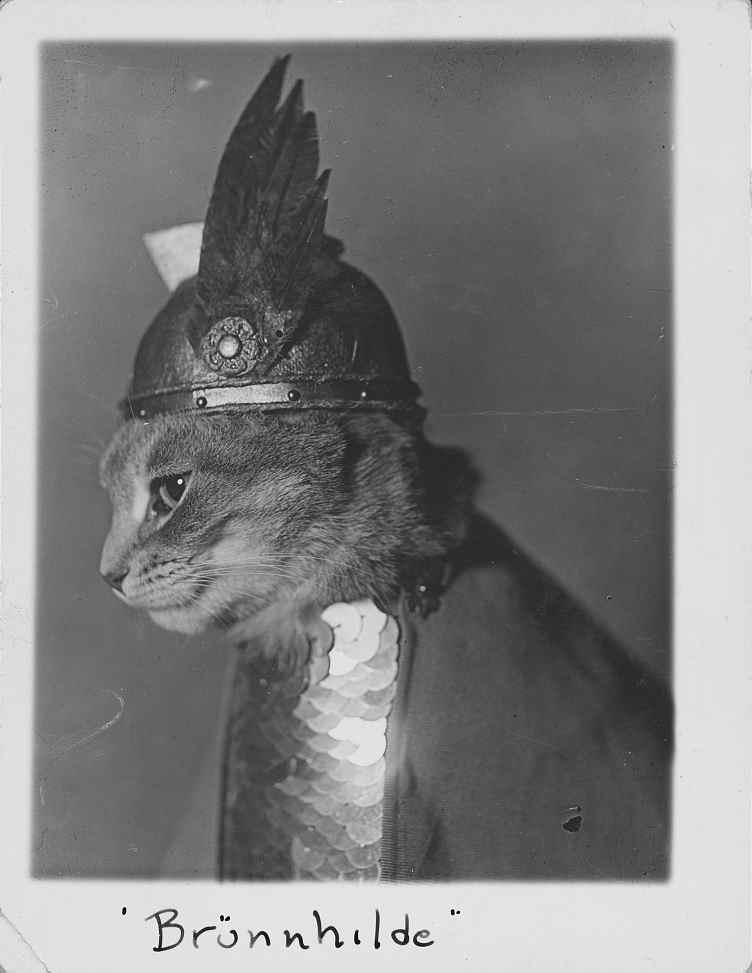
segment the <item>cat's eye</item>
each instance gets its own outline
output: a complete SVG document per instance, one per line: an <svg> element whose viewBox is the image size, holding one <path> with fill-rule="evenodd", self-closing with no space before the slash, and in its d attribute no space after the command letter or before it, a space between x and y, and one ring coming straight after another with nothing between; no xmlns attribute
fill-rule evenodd
<svg viewBox="0 0 752 973"><path fill-rule="evenodd" d="M151 485L152 499L150 510L151 516L165 516L177 507L181 500L188 485L191 474L186 472L155 478Z"/></svg>

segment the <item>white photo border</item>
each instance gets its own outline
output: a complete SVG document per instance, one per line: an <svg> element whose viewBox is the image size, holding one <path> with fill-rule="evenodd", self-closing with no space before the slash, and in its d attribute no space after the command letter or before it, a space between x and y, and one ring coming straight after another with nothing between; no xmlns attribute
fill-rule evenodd
<svg viewBox="0 0 752 973"><path fill-rule="evenodd" d="M54 973L100 973L104 970L247 968L250 962L314 969L356 963L364 970L470 965L474 969L613 971L741 971L749 963L749 743L750 525L749 150L749 23L743 2L595 3L468 2L307 0L185 5L161 0L123 5L26 0L0 9L2 127L3 545L3 653L0 671L3 840L0 844L0 906ZM39 44L50 41L234 41L482 39L670 40L675 44L674 317L675 470L674 539L674 653L677 747L674 776L672 877L668 883L490 883L356 888L140 881L36 880L29 875L34 640L37 395ZM230 912L237 927L310 928L312 908L345 930L368 925L377 907L388 927L409 913L415 928L429 928L436 943L431 949L317 947L299 955L274 951L248 956L246 946L231 950L182 948L155 954L153 932L143 917L165 907L176 907L191 929Z"/></svg>

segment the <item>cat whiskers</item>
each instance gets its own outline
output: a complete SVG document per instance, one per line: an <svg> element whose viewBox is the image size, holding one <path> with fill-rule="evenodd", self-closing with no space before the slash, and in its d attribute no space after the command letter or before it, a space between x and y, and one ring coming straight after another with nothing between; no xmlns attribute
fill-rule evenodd
<svg viewBox="0 0 752 973"><path fill-rule="evenodd" d="M195 585L203 595L214 587L225 594L247 598L252 598L256 595L246 579L239 575L237 571L210 571L206 573L193 573L181 578L182 583ZM299 576L272 568L266 568L263 573L266 580L274 582L276 588L279 584L288 585L297 585L300 580Z"/></svg>
<svg viewBox="0 0 752 973"><path fill-rule="evenodd" d="M196 580L200 578L211 580L229 577L237 577L243 569L254 569L267 574L294 579L299 576L297 572L283 570L279 564L257 561L250 563L211 565L203 565L201 571L189 572L182 576L180 580Z"/></svg>
<svg viewBox="0 0 752 973"><path fill-rule="evenodd" d="M298 553L294 552L278 553L266 552L262 555L249 555L244 559L233 561L222 561L221 564L238 564L242 565L249 561L254 564L257 558L264 560L274 560L283 561L293 559L329 561L330 556L320 555L309 553Z"/></svg>
<svg viewBox="0 0 752 973"><path fill-rule="evenodd" d="M223 570L236 570L246 568L278 568L287 564L291 570L298 566L289 563L293 557L304 561L311 560L328 560L324 558L314 557L307 555L265 555L256 557L249 557L230 561L226 560L205 563L204 567L210 570L218 569Z"/></svg>
<svg viewBox="0 0 752 973"><path fill-rule="evenodd" d="M205 562L200 566L205 573L235 573L240 570L251 569L281 571L287 566L287 573L296 574L295 566L286 564L287 558L281 557L264 556L250 557L231 561L227 560Z"/></svg>
<svg viewBox="0 0 752 973"><path fill-rule="evenodd" d="M229 572L224 575L194 575L191 581L201 589L194 600L198 601L204 595L208 596L201 601L206 616L225 628L228 622L228 611L235 614L240 606L245 606L244 611L246 614L249 609L253 613L268 603L270 595L269 591L262 593L250 590L242 578L238 578L236 574ZM299 579L281 574L275 571L267 571L266 575L277 583L272 586L274 594L279 594L281 586L291 584L296 587ZM212 588L216 588L215 594L219 596L218 603L213 604L211 598Z"/></svg>

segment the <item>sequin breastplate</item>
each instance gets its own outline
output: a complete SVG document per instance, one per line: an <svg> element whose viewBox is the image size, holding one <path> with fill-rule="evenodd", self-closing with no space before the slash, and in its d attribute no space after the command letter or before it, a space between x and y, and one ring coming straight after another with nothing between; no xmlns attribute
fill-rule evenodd
<svg viewBox="0 0 752 973"><path fill-rule="evenodd" d="M221 874L227 878L374 880L381 876L382 843L388 722L396 692L399 646L399 624L369 601L333 605L321 615L331 632L331 644L312 653L303 684L270 679L256 664L241 657L236 670L226 756L223 832L221 836Z"/></svg>

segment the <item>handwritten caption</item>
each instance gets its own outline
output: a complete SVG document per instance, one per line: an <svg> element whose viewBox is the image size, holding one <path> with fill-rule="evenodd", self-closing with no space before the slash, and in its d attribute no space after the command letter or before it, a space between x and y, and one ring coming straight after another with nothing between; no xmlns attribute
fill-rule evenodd
<svg viewBox="0 0 752 973"><path fill-rule="evenodd" d="M153 952L167 952L181 947L233 949L237 948L278 949L304 951L321 945L336 949L359 947L376 950L386 946L427 948L435 945L435 938L429 929L420 927L408 913L404 913L403 921L385 922L379 909L375 909L366 922L354 929L326 922L318 909L312 909L310 922L298 928L251 928L238 929L231 925L231 915L219 914L218 922L191 929L181 921L178 909L170 907L161 909L145 917L144 921L150 925L154 936ZM460 917L461 910L453 907L450 911L451 917ZM121 915L126 916L129 910L123 905Z"/></svg>

